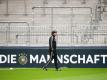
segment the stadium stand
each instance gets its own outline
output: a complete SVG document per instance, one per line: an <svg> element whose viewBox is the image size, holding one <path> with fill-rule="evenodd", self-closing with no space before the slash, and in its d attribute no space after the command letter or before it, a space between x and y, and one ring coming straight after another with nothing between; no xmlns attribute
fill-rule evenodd
<svg viewBox="0 0 107 80"><path fill-rule="evenodd" d="M107 0L0 0L0 46L34 46L47 46L48 44L48 39L51 31L53 30L57 30L58 32L58 45L61 46L81 45L106 45L107 41Z"/></svg>

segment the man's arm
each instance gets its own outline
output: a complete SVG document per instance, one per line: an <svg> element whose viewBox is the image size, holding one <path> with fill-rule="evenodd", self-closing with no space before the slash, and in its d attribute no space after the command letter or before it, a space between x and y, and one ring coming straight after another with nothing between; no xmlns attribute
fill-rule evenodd
<svg viewBox="0 0 107 80"><path fill-rule="evenodd" d="M51 37L50 40L50 47L53 52L53 37Z"/></svg>

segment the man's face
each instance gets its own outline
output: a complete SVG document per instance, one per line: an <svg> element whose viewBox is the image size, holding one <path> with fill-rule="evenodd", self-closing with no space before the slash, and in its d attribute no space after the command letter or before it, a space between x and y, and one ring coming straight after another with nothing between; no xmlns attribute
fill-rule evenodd
<svg viewBox="0 0 107 80"><path fill-rule="evenodd" d="M55 36L57 36L57 33L52 34Z"/></svg>

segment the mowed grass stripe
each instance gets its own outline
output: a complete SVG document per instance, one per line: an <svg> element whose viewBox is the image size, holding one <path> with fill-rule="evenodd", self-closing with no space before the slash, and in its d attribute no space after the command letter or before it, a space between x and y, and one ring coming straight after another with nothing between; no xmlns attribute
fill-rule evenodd
<svg viewBox="0 0 107 80"><path fill-rule="evenodd" d="M53 68L49 68L48 71L45 71L40 68L15 68L12 70L7 70L7 68L3 70L4 69L0 68L0 80L107 80L107 68L70 68L62 69L62 71L55 71L55 69Z"/></svg>

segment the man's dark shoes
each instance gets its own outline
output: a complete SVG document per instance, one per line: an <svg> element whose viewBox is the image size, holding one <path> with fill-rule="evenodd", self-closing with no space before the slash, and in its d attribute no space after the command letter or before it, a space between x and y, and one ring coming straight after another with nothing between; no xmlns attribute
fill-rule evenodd
<svg viewBox="0 0 107 80"><path fill-rule="evenodd" d="M59 68L57 69L55 70L57 71L61 71L61 69Z"/></svg>
<svg viewBox="0 0 107 80"><path fill-rule="evenodd" d="M43 67L43 70L47 71L47 68Z"/></svg>

